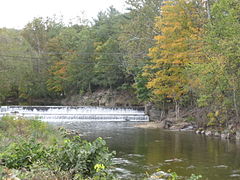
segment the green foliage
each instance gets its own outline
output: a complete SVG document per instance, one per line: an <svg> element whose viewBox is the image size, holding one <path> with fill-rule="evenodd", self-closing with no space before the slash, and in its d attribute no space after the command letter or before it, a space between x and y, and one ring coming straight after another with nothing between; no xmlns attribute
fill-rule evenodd
<svg viewBox="0 0 240 180"><path fill-rule="evenodd" d="M129 13L124 14L124 22L122 26L121 25L121 30L119 34L119 40L120 46L124 51L124 58L125 66L127 73L132 74L136 77L140 70L148 63L149 59L147 55L149 49L155 44L154 36L160 33L154 28L155 24L155 18L160 15L161 12L162 0L127 0L126 2Z"/></svg>
<svg viewBox="0 0 240 180"><path fill-rule="evenodd" d="M171 172L170 175L171 176L167 179L172 180L177 180L178 178L178 176L176 172Z"/></svg>
<svg viewBox="0 0 240 180"><path fill-rule="evenodd" d="M100 45L96 46L96 51L99 55L96 56L96 64L94 68L95 74L94 80L94 84L107 88L117 87L121 85L124 81L124 76L123 71L121 67L121 61L122 57L120 54L121 53L119 49L118 42L116 39L110 38L107 41Z"/></svg>
<svg viewBox="0 0 240 180"><path fill-rule="evenodd" d="M184 120L187 122L192 123L197 121L197 118L193 116L189 116Z"/></svg>
<svg viewBox="0 0 240 180"><path fill-rule="evenodd" d="M114 153L109 151L105 141L101 138L97 138L95 141L91 142L84 140L77 136L72 136L66 135L65 130L61 130L59 131L55 130L45 123L37 120L15 119L12 117L4 117L0 122L0 160L1 164L0 168L2 168L0 172L7 168L14 172L20 177L32 179L38 175L43 179L47 177L57 178L62 176L70 179L73 178L77 179L94 178L98 179L111 178L113 177L109 170ZM21 170L25 169L25 171Z"/></svg>
<svg viewBox="0 0 240 180"><path fill-rule="evenodd" d="M45 122L44 122L37 120L30 120L32 119L27 120L23 117L19 117L5 116L0 121L0 133L4 136L17 141L19 137L33 138L38 140L39 141L45 141L45 142L50 144L61 140L61 133L57 131L52 127Z"/></svg>
<svg viewBox="0 0 240 180"><path fill-rule="evenodd" d="M134 87L136 90L137 96L139 100L145 102L143 101L148 101L150 97L151 92L146 86L148 82L148 78L143 76L142 77L142 73L139 73L135 79L135 82Z"/></svg>
<svg viewBox="0 0 240 180"><path fill-rule="evenodd" d="M11 168L16 169L23 168L30 169L30 166L35 162L45 159L46 154L46 150L44 146L42 144L38 143L33 139L28 140L30 141L23 140L18 142L19 143L14 143L10 144L4 152L0 154L0 158L5 166L11 169Z"/></svg>
<svg viewBox="0 0 240 180"><path fill-rule="evenodd" d="M215 113L209 112L211 113L207 113L209 114L207 115L209 120L207 125L210 126L216 126L217 124L217 119L215 115L213 114Z"/></svg>
<svg viewBox="0 0 240 180"><path fill-rule="evenodd" d="M16 30L0 29L0 80L1 78L0 87L0 103L6 99L6 97L12 97L16 98L20 95L22 94L21 89L24 85L25 79L31 72L31 61L22 57L26 56L30 56L31 54L31 47L22 37L19 31ZM19 56L22 58L17 59L16 60L15 56Z"/></svg>
<svg viewBox="0 0 240 180"><path fill-rule="evenodd" d="M110 153L109 152L105 141L100 138L97 139L91 143L81 139L80 137L73 137L73 139L68 139L64 140L64 144L60 147L57 147L57 151L55 154L56 163L62 171L68 171L72 173L73 175L77 174L81 174L84 178L89 176L100 175L106 176L108 174L107 171L106 167L109 167L111 160L112 154Z"/></svg>

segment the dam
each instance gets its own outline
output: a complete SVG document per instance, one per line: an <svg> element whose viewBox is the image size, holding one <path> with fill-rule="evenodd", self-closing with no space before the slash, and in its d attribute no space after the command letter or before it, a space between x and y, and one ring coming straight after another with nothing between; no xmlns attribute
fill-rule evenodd
<svg viewBox="0 0 240 180"><path fill-rule="evenodd" d="M37 119L48 122L71 121L71 122L78 121L125 121L144 122L149 121L149 117L145 114L143 110L134 109L128 108L112 108L102 107L80 106L0 106L0 118L7 115L11 116L22 117L28 118Z"/></svg>

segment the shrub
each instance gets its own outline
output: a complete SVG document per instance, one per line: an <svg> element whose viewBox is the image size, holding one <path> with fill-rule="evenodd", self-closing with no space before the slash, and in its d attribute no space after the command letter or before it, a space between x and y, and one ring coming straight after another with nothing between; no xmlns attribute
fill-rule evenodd
<svg viewBox="0 0 240 180"><path fill-rule="evenodd" d="M79 174L84 178L88 177L99 176L105 176L109 174L108 169L111 164L111 159L114 153L110 153L107 146L106 147L106 143L102 138L98 138L94 141L92 143L81 139L80 137L76 136L71 139L73 140L67 139L65 140L63 145L59 147L57 147L58 149L55 154L56 156L54 157L56 161L56 163L59 167L61 171L67 171L71 172L72 176L76 176L74 175Z"/></svg>
<svg viewBox="0 0 240 180"><path fill-rule="evenodd" d="M31 165L35 162L44 159L46 155L46 149L42 144L38 143L33 139L28 140L30 141L23 140L17 143L12 143L4 152L0 154L0 158L3 163L6 167L11 168L17 169L22 168L30 169Z"/></svg>
<svg viewBox="0 0 240 180"><path fill-rule="evenodd" d="M60 174L64 174L71 179L75 177L82 178L86 178L99 177L99 178L112 176L112 174L108 171L111 164L111 159L114 153L110 153L106 145L106 143L103 139L99 138L92 142L92 143L81 139L81 138L76 136L71 139L65 139L63 144L57 144L49 146L45 146L41 143L37 143L34 139L26 140L22 140L17 143L12 143L5 151L0 154L0 160L5 167L12 169L25 169L30 173L25 173L21 175L29 177L34 175L31 172L34 170L35 174L41 172L48 175L49 177L55 175ZM36 170L36 164L38 168Z"/></svg>
<svg viewBox="0 0 240 180"><path fill-rule="evenodd" d="M108 170L111 165L111 159L114 153L109 152L106 142L102 138L98 138L94 141L92 143L82 139L78 136L69 135L64 129L55 129L47 124L47 123L36 120L30 120L22 118L14 118L9 116L1 118L0 123L0 165L2 165L8 169L16 171L24 179L31 179L35 177L34 173L42 176L51 177L58 180L57 176L63 176L71 179L75 178L79 179L84 178L94 178L92 177L104 178L112 176ZM22 173L22 169L28 170Z"/></svg>

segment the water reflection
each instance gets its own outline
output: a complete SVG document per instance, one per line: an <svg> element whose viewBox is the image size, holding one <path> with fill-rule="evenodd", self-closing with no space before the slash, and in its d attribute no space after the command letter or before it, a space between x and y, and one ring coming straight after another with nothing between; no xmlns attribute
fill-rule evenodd
<svg viewBox="0 0 240 180"><path fill-rule="evenodd" d="M142 179L147 171L150 174L160 168L165 171L171 169L175 171L180 175L184 177L193 174L202 174L204 178L202 179L216 180L239 179L240 173L240 145L236 143L221 140L217 138L211 138L199 135L189 132L173 132L155 129L141 129L132 127L136 123L130 122L80 122L66 123L57 123L56 125L65 127L79 131L83 134L83 138L91 140L100 136L106 139L111 150L115 150L117 153L115 160L116 172L124 179L138 178Z"/></svg>

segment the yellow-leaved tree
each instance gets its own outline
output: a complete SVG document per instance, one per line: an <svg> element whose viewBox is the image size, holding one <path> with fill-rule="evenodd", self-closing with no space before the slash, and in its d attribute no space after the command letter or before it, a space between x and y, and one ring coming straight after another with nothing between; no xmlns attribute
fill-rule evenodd
<svg viewBox="0 0 240 180"><path fill-rule="evenodd" d="M156 44L149 51L149 55L151 59L150 65L145 66L145 71L143 75L148 78L147 88L149 88L154 96L155 97L160 97L163 99L171 99L175 104L176 118L179 118L179 103L182 97L189 92L187 86L188 82L188 78L184 70L192 63L199 63L202 57L201 42L202 27L200 21L201 13L196 5L193 1L181 0L166 0L162 8L161 16L156 18L156 29L160 32L159 35L155 36Z"/></svg>

